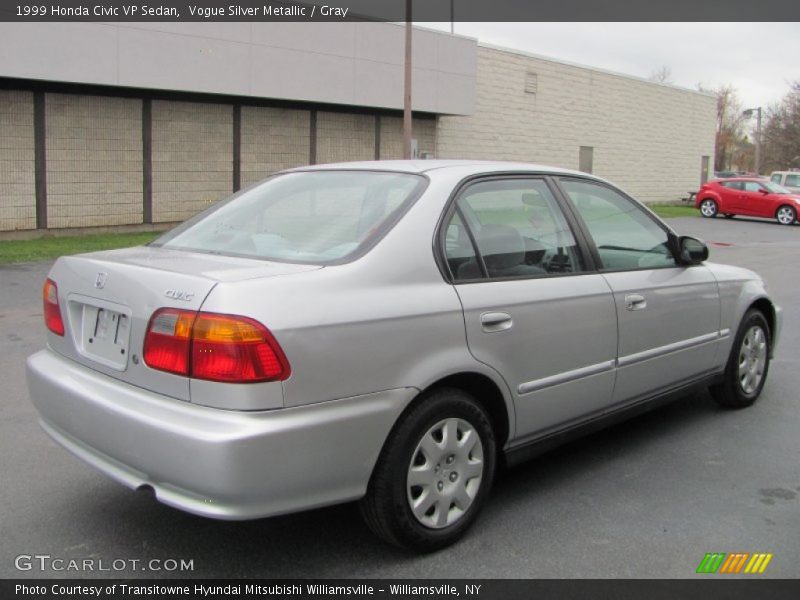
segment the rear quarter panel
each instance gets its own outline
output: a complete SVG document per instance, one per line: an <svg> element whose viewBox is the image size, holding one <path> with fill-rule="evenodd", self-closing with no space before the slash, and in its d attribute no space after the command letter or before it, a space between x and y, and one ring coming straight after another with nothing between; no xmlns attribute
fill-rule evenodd
<svg viewBox="0 0 800 600"><path fill-rule="evenodd" d="M463 176L456 170L451 175L433 179L425 193L387 236L362 258L348 264L325 267L317 271L266 279L219 283L203 304L202 310L246 315L258 320L270 329L282 347L291 365L293 375L283 383L285 407L299 406L398 388L424 389L445 376L462 372L476 372L486 375L499 386L505 399L512 434L514 430L514 415L509 390L497 371L473 358L467 347L462 307L455 289L443 279L434 259L433 238L438 220L455 183Z"/></svg>

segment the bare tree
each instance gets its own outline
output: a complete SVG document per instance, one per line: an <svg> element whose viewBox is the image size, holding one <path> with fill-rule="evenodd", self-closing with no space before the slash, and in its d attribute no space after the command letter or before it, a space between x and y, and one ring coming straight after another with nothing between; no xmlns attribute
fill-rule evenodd
<svg viewBox="0 0 800 600"><path fill-rule="evenodd" d="M742 142L746 140L744 129L745 118L742 113L742 106L735 89L732 85L727 85L716 88L705 88L702 84L698 84L698 90L716 95L717 113L717 118L714 167L715 171L729 170L735 163L740 169L743 162L749 164L751 160L742 160Z"/></svg>
<svg viewBox="0 0 800 600"><path fill-rule="evenodd" d="M800 168L800 81L796 81L791 86L790 90L778 104L767 109L765 123L763 130L764 160L765 171L795 168Z"/></svg>
<svg viewBox="0 0 800 600"><path fill-rule="evenodd" d="M669 84L673 83L671 69L668 65L664 65L651 72L648 78L651 82L652 81L659 83Z"/></svg>

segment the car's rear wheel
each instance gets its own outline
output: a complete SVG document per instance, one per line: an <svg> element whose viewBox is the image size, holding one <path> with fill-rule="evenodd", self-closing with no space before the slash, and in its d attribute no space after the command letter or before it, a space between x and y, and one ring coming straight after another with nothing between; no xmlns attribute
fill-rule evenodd
<svg viewBox="0 0 800 600"><path fill-rule="evenodd" d="M714 200L710 199L706 199L701 202L699 207L701 213L704 217L711 218L716 217L718 213L718 208L717 204Z"/></svg>
<svg viewBox="0 0 800 600"><path fill-rule="evenodd" d="M722 383L711 388L712 395L718 404L727 408L742 408L752 405L760 395L767 377L770 357L770 331L767 321L760 311L752 309L745 314L738 331L726 367Z"/></svg>
<svg viewBox="0 0 800 600"><path fill-rule="evenodd" d="M378 536L395 545L424 552L440 549L458 540L473 523L490 489L494 476L496 461L495 439L490 419L484 409L469 395L459 389L441 388L425 394L398 422L386 442L369 483L367 494L360 504L362 514L367 524Z"/></svg>
<svg viewBox="0 0 800 600"><path fill-rule="evenodd" d="M783 225L791 225L795 222L797 218L797 214L794 208L788 205L784 205L779 207L776 213L775 217L778 222Z"/></svg>

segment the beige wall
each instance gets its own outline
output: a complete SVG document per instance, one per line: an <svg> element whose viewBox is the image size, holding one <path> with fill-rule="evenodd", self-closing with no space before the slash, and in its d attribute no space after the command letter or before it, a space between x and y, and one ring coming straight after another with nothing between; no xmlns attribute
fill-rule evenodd
<svg viewBox="0 0 800 600"><path fill-rule="evenodd" d="M381 159L403 159L403 134L402 127L403 121L401 117L381 116L380 155ZM417 139L420 155L427 153L434 154L436 147L436 118L425 119L421 118L414 118L412 124L412 138Z"/></svg>
<svg viewBox="0 0 800 600"><path fill-rule="evenodd" d="M182 221L232 193L233 179L232 151L233 147L233 110L231 105L154 100L152 104L152 168L153 222Z"/></svg>
<svg viewBox="0 0 800 600"><path fill-rule="evenodd" d="M33 109L33 93L25 91L10 91L0 90L0 230L34 229L36 225L35 171Z"/></svg>
<svg viewBox="0 0 800 600"><path fill-rule="evenodd" d="M713 161L715 99L704 94L481 45L477 54L476 110L472 116L415 117L413 134L421 153L434 153L436 158L463 158L520 160L577 169L580 146L593 147L593 173L609 179L643 201L675 201L699 186L702 155ZM48 226L69 227L142 223L143 195L142 99L131 98L45 93ZM229 104L152 100L152 194L154 223L182 221L233 192L233 105ZM36 228L33 94L29 91L0 91L0 231ZM311 109L241 106L241 183L244 187L278 170L307 164L311 155ZM316 163L374 159L376 125L380 121L380 156L385 159L402 157L402 117L319 110L316 121Z"/></svg>
<svg viewBox="0 0 800 600"><path fill-rule="evenodd" d="M308 164L310 153L310 111L267 107L243 106L241 110L241 183L242 187L255 183L270 174L285 169Z"/></svg>
<svg viewBox="0 0 800 600"><path fill-rule="evenodd" d="M365 160L373 160L375 155L375 115L336 113L320 111L317 116L317 146L316 163L323 163Z"/></svg>
<svg viewBox="0 0 800 600"><path fill-rule="evenodd" d="M593 173L612 181L643 201L676 200L699 188L702 156L708 155L713 165L716 108L714 98L691 91L479 45L477 67L476 112L468 117L440 117L437 135L437 157L517 160L578 169L579 146L594 147ZM525 92L530 74L535 74L535 93Z"/></svg>
<svg viewBox="0 0 800 600"><path fill-rule="evenodd" d="M48 226L52 228L129 224L142 222L142 145L141 100L110 97L56 94L45 94L47 197Z"/></svg>

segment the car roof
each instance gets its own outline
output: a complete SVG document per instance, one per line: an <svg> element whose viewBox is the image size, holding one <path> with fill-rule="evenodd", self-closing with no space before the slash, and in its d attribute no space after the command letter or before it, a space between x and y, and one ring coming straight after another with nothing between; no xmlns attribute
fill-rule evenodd
<svg viewBox="0 0 800 600"><path fill-rule="evenodd" d="M764 178L752 176L738 176L740 177L722 178L713 180L718 183L724 182L739 181L750 181L762 183L766 181Z"/></svg>
<svg viewBox="0 0 800 600"><path fill-rule="evenodd" d="M362 161L320 164L290 169L283 172L289 172L323 170L369 170L390 171L421 174L434 171L451 169L466 170L472 169L475 173L508 172L530 172L582 176L600 180L601 179L583 172L545 165L520 162L502 161L462 160L426 159L422 160L392 160Z"/></svg>

